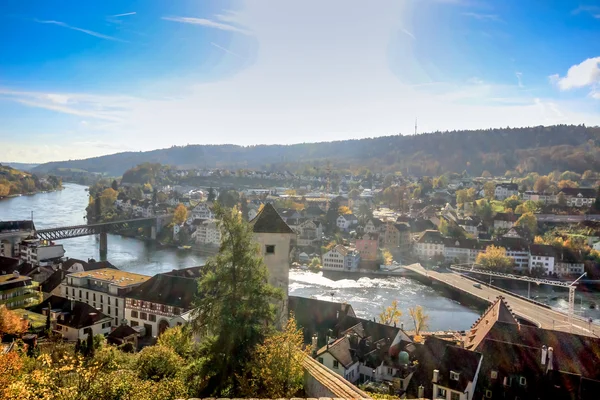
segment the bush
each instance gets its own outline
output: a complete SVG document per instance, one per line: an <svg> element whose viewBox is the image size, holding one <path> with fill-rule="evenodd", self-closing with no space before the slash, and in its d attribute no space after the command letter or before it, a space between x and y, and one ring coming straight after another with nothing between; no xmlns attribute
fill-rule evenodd
<svg viewBox="0 0 600 400"><path fill-rule="evenodd" d="M164 346L157 345L150 347L146 347L139 353L137 363L138 375L141 379L159 381L163 379L175 377L180 371L180 369L184 363L184 360L176 354L174 350Z"/></svg>

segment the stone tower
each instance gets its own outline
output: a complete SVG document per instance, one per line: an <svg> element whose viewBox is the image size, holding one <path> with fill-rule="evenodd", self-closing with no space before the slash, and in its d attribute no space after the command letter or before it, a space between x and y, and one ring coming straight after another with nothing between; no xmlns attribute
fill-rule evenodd
<svg viewBox="0 0 600 400"><path fill-rule="evenodd" d="M259 244L261 253L268 271L268 283L275 287L281 288L284 294L284 300L280 307L277 307L277 325L280 326L287 320L288 305L289 267L289 259L291 240L296 234L286 223L271 204L267 203L252 221L250 221L254 234L254 238Z"/></svg>

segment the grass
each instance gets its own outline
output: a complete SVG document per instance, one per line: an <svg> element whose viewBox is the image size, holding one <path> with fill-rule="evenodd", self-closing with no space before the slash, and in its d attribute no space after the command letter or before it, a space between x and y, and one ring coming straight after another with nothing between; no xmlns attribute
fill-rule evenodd
<svg viewBox="0 0 600 400"><path fill-rule="evenodd" d="M492 200L490 203L494 212L496 213L505 211L505 208L503 202L496 200Z"/></svg>

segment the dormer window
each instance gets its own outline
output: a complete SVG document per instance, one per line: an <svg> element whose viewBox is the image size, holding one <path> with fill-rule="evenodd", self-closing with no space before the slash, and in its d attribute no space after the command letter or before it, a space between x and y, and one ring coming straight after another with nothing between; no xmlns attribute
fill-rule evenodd
<svg viewBox="0 0 600 400"><path fill-rule="evenodd" d="M450 371L450 379L456 381L460 380L459 379L459 376L460 374L456 372L452 371Z"/></svg>

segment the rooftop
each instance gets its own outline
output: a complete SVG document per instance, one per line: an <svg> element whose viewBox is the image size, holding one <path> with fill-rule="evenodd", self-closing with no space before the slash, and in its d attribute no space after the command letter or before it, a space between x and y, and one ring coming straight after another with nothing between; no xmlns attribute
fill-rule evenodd
<svg viewBox="0 0 600 400"><path fill-rule="evenodd" d="M84 278L88 278L105 281L117 286L124 287L145 282L152 277L144 275L108 268L72 273L67 276L69 277Z"/></svg>
<svg viewBox="0 0 600 400"><path fill-rule="evenodd" d="M254 219L250 221L254 233L287 233L294 234L294 232L281 217L275 208L270 203L266 203L263 208Z"/></svg>

